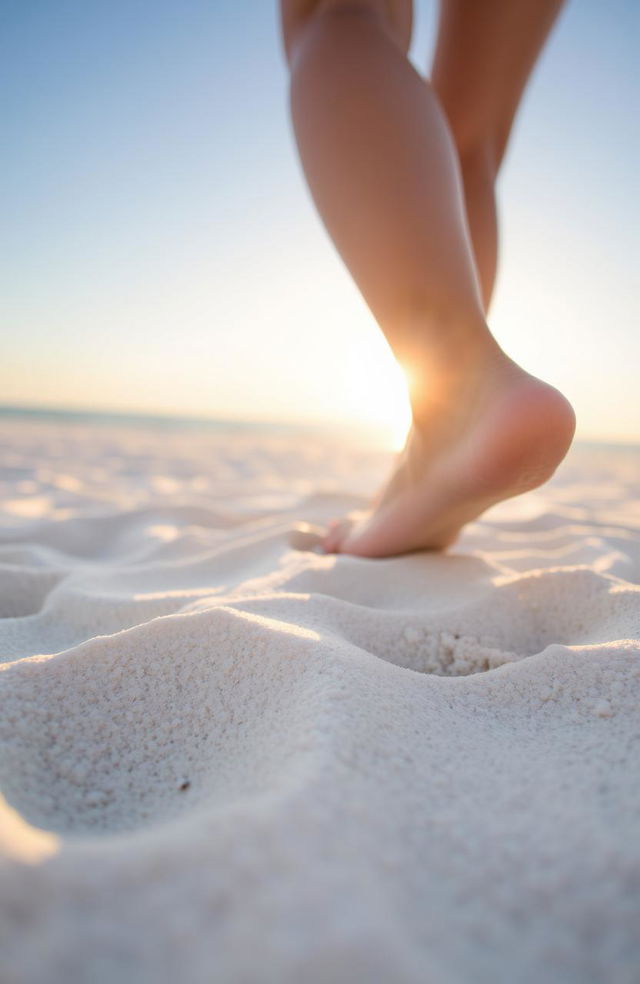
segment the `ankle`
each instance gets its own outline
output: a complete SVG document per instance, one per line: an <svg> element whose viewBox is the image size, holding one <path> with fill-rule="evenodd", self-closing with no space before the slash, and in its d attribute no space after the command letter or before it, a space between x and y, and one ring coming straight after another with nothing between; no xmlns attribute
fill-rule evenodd
<svg viewBox="0 0 640 984"><path fill-rule="evenodd" d="M437 332L423 331L413 332L411 337L405 344L394 346L394 353L409 377L419 384L430 382L440 379L453 381L478 376L510 361L482 321L473 326L457 324L444 325L440 320Z"/></svg>
<svg viewBox="0 0 640 984"><path fill-rule="evenodd" d="M426 421L432 421L434 413L453 413L456 408L468 408L482 400L485 394L503 386L513 374L521 372L503 351L486 329L486 335L457 339L454 345L431 345L415 352L414 359L401 362L408 378L409 395L414 421L418 425Z"/></svg>

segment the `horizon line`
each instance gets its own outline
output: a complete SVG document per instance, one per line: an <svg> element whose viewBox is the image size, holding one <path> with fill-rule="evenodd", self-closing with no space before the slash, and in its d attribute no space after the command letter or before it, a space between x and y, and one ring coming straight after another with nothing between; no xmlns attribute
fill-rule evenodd
<svg viewBox="0 0 640 984"><path fill-rule="evenodd" d="M372 435L380 431L380 424L360 419L317 417L292 418L286 419L266 416L246 417L158 410L83 407L57 404L12 403L0 405L0 417L23 416L44 419L54 417L79 420L88 418L96 423L116 422L125 424L140 423L172 425L194 425L218 427L231 426L246 429L295 429L320 431L336 427ZM580 435L574 439L574 444L594 444L640 449L640 436L635 439L619 435L614 437L587 435Z"/></svg>

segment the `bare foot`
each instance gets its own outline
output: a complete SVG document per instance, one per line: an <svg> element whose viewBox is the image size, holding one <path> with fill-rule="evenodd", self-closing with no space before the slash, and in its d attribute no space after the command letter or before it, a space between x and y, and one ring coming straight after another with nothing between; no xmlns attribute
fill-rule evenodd
<svg viewBox="0 0 640 984"><path fill-rule="evenodd" d="M440 549L453 542L462 527L497 502L541 485L551 476L569 449L575 428L575 416L569 403L557 390L523 371L499 350L493 350L468 371L441 373L436 393L432 387L413 401L415 421L391 478L368 512L354 515L331 525L323 541L324 551L371 557L390 556L423 549Z"/></svg>

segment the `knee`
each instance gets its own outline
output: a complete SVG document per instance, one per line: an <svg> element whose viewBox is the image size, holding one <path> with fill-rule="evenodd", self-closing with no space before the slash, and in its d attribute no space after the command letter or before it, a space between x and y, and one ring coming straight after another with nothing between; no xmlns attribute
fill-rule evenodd
<svg viewBox="0 0 640 984"><path fill-rule="evenodd" d="M359 17L372 21L392 36L406 54L411 40L412 18L412 0L281 0L281 19L283 40L287 61L290 65L296 47L309 30L321 22L332 21L339 27L340 20L346 16L351 18Z"/></svg>

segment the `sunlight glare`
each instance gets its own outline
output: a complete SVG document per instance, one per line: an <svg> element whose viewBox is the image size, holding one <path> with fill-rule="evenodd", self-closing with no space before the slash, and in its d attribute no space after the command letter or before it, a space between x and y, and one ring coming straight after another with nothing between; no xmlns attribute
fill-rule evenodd
<svg viewBox="0 0 640 984"><path fill-rule="evenodd" d="M402 448L411 422L411 413L408 395L408 383L407 374L394 359L386 343L378 340L365 341L353 351L349 369L350 399L354 416L366 423L375 426L384 444L395 450Z"/></svg>

